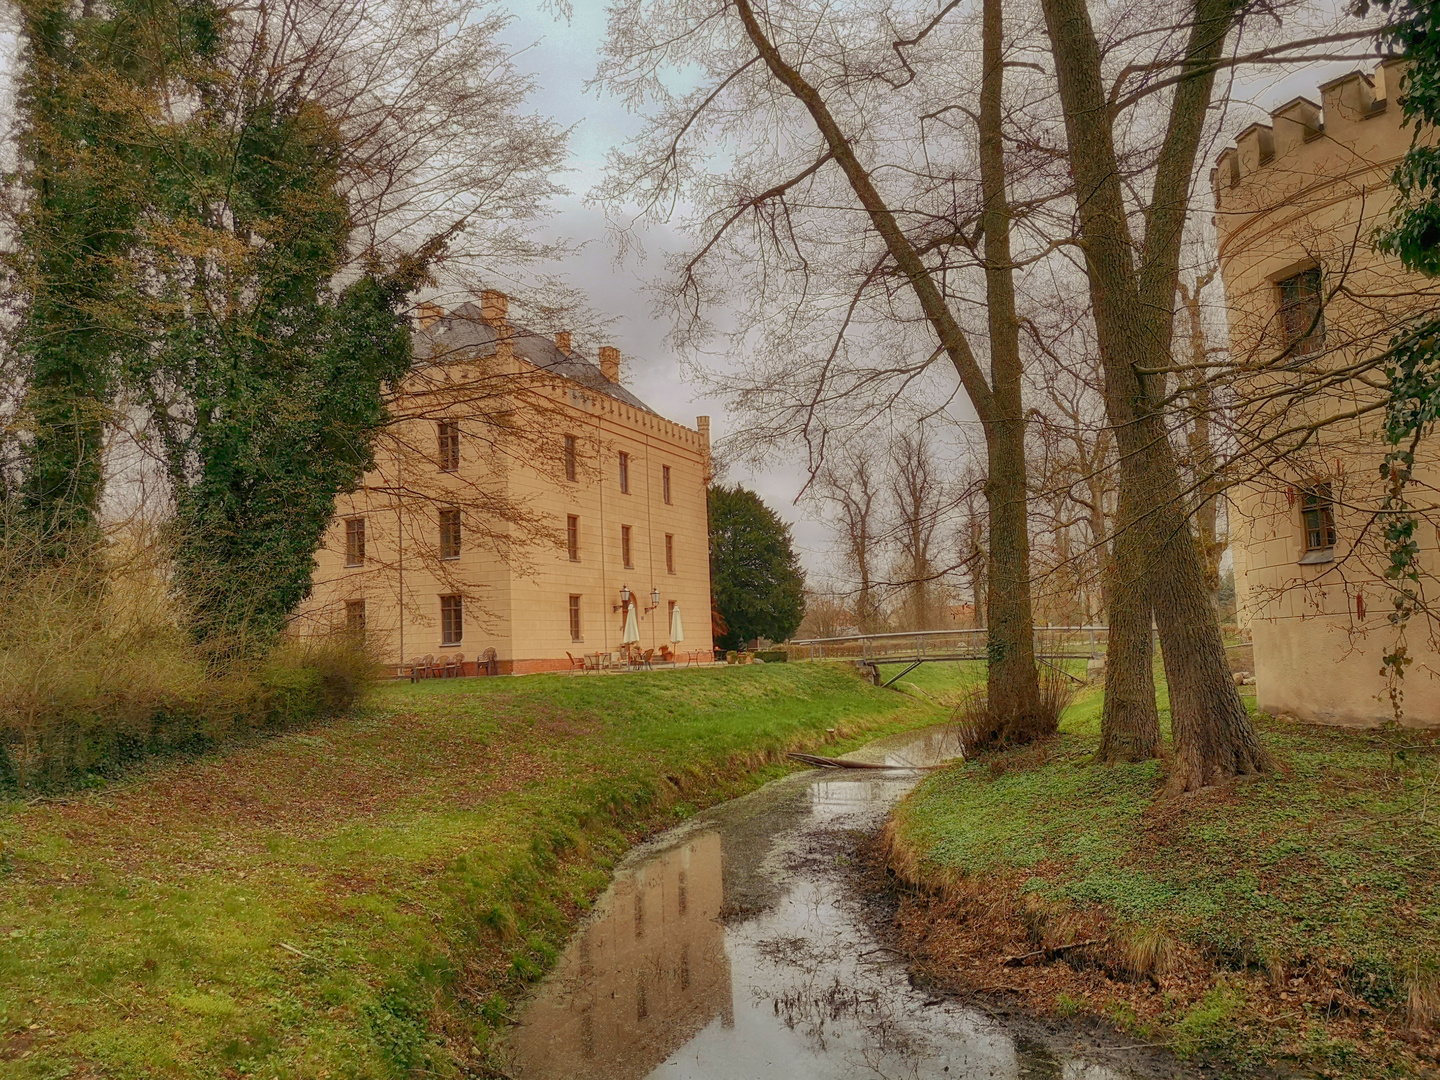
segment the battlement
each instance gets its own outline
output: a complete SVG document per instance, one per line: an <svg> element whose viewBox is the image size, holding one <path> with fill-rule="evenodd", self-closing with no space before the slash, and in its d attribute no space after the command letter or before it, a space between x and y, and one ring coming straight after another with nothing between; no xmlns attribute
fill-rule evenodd
<svg viewBox="0 0 1440 1080"><path fill-rule="evenodd" d="M1249 213L1262 208L1255 198L1261 192L1274 205L1302 186L1362 162L1379 163L1404 152L1410 139L1394 99L1410 60L1397 58L1384 60L1370 74L1356 70L1319 86L1320 104L1302 95L1272 111L1270 123L1256 122L1239 133L1233 146L1221 152L1210 175L1218 209Z"/></svg>

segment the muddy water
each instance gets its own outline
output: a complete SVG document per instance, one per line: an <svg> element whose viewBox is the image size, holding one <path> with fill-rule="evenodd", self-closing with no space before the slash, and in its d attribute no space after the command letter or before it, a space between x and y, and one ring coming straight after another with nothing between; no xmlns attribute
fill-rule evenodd
<svg viewBox="0 0 1440 1080"><path fill-rule="evenodd" d="M713 809L631 853L584 927L575 934L559 964L520 1019L507 1048L516 1080L754 1080L765 1076L817 1080L1058 1077L1108 1080L1125 1075L1084 1060L1027 1046L986 1015L911 988L905 968L875 938L842 868L858 830L872 830L922 775L917 770L955 755L949 735L933 729L874 743L853 757L893 767L885 770L820 770L791 776Z"/></svg>

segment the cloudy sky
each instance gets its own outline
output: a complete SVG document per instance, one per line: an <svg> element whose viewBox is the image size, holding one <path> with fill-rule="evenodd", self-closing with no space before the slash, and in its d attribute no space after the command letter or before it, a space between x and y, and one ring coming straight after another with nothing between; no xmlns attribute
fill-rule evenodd
<svg viewBox="0 0 1440 1080"><path fill-rule="evenodd" d="M572 283L585 289L596 306L620 317L613 341L627 357L626 379L633 390L655 410L677 421L693 425L695 415L710 414L716 440L734 429L723 400L708 396L686 376L678 360L663 343L669 325L654 318L645 289L648 278L662 272L657 253L681 246L677 237L663 229L651 229L644 238L652 257L646 263L617 265L605 236L602 212L585 204L584 196L600 180L607 152L639 130L639 121L616 102L584 91L584 83L595 74L606 26L605 5L599 0L575 0L572 18L565 21L540 10L538 0L511 4L515 19L506 38L518 50L520 67L535 74L540 88L531 100L534 108L573 129L568 185L575 194L557 202L553 232L589 244L568 269ZM803 478L803 471L779 459L764 470L735 470L729 477L757 490L793 526L798 548L811 572L825 572L830 533L793 502ZM1301 94L1316 97L1315 86L1355 66L1331 61L1297 69L1269 69L1241 83L1224 129L1234 134L1258 117L1258 109L1270 109ZM1328 0L1314 9L1319 22L1334 16L1342 4Z"/></svg>

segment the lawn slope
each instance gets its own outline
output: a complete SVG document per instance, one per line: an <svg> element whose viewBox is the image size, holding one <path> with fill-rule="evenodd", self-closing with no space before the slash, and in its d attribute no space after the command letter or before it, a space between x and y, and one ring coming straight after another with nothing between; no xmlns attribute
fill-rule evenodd
<svg viewBox="0 0 1440 1080"><path fill-rule="evenodd" d="M384 687L355 718L193 759L155 763L107 789L59 800L0 806L0 1075L8 1077L390 1077L483 1071L489 1037L528 982L546 968L575 919L607 880L607 868L635 838L783 771L785 749L829 745L939 720L943 711L929 702L869 687L844 665L790 664L613 676L436 681Z"/></svg>
<svg viewBox="0 0 1440 1080"><path fill-rule="evenodd" d="M904 877L927 888L906 900L900 920L930 975L964 990L1008 994L1040 1011L1105 1014L1147 1041L1242 1072L1265 1064L1313 1075L1365 1078L1432 1074L1440 1060L1435 1025L1440 1016L1440 753L1440 745L1412 732L1353 732L1257 718L1279 767L1274 777L1165 801L1160 762L1106 768L1088 763L1098 743L1099 695L1092 694L1072 709L1054 743L978 759L929 778L899 810L892 828L892 862Z"/></svg>

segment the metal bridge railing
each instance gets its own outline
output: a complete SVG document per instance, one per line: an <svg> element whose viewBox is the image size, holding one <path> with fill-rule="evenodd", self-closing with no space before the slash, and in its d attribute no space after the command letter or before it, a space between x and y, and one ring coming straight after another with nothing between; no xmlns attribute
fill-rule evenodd
<svg viewBox="0 0 1440 1080"><path fill-rule="evenodd" d="M879 633L792 640L790 646L808 648L809 659L853 659L869 662L882 662L909 659L982 660L988 657L988 631L984 628L969 629ZM1103 656L1108 638L1108 626L1057 626L1035 627L1034 646L1037 657L1044 659L1098 658Z"/></svg>

